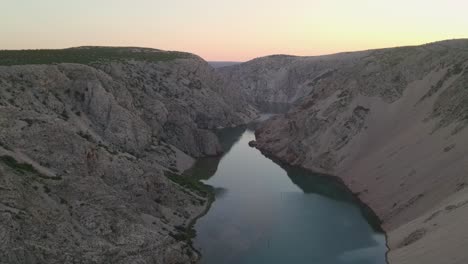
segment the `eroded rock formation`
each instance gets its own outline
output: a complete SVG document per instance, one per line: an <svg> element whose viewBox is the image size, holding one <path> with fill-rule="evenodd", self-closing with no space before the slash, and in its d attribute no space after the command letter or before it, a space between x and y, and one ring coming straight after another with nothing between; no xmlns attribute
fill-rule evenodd
<svg viewBox="0 0 468 264"><path fill-rule="evenodd" d="M197 255L189 246L185 238L186 225L205 209L208 199L204 193L178 185L170 180L171 173L181 172L192 164L194 157L220 154L220 143L211 129L239 125L253 118L256 113L233 92L225 90L211 67L198 57L191 55L162 61L150 61L135 59L100 61L90 64L73 64L65 63L38 65L0 66L0 263L189 263L197 261ZM130 49L135 54L161 51Z"/></svg>

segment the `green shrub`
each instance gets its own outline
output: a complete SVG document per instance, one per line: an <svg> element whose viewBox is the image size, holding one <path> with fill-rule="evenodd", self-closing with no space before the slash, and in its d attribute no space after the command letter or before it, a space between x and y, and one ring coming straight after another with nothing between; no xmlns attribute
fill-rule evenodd
<svg viewBox="0 0 468 264"><path fill-rule="evenodd" d="M4 155L5 156L0 156L0 161L11 168L20 173L23 174L27 172L36 173L38 173L36 169L30 164L24 163L20 163L10 156Z"/></svg>
<svg viewBox="0 0 468 264"><path fill-rule="evenodd" d="M69 116L67 111L64 109L61 114L61 116L65 121L69 120Z"/></svg>
<svg viewBox="0 0 468 264"><path fill-rule="evenodd" d="M10 150L11 152L11 148L7 145L1 141L0 142L0 146L7 150Z"/></svg>
<svg viewBox="0 0 468 264"><path fill-rule="evenodd" d="M194 238L196 235L196 231L192 228L186 228L182 226L175 226L176 233L170 232L169 235L178 241L188 241L190 244L190 240Z"/></svg>
<svg viewBox="0 0 468 264"><path fill-rule="evenodd" d="M25 163L21 163L12 157L7 155L2 155L4 156L0 156L0 162L2 162L9 167L13 169L18 173L23 174L29 173L33 173L35 174L41 178L48 180L62 180L62 178L60 175L56 176L48 176L41 173L36 170L31 164Z"/></svg>
<svg viewBox="0 0 468 264"><path fill-rule="evenodd" d="M213 197L214 193L213 187L210 186L203 183L197 179L189 176L183 175L178 175L174 173L169 171L165 171L166 178L167 177L172 181L178 184L183 187L191 190L203 197L208 198Z"/></svg>
<svg viewBox="0 0 468 264"><path fill-rule="evenodd" d="M455 75L457 75L463 72L463 63L457 63L457 65L456 63L452 69L452 73Z"/></svg>
<svg viewBox="0 0 468 264"><path fill-rule="evenodd" d="M78 135L86 140L90 142L92 142L92 136L87 132L80 131L76 133L78 134Z"/></svg>

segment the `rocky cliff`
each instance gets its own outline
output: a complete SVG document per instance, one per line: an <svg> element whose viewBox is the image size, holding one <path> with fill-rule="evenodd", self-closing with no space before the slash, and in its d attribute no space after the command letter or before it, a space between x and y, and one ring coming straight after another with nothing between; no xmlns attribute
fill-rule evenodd
<svg viewBox="0 0 468 264"><path fill-rule="evenodd" d="M255 116L255 111L242 101L238 92L226 90L212 68L199 57L189 54L137 48L111 48L85 47L76 49L32 51L0 51L0 103L0 263L192 263L198 258L186 241L188 223L205 209L207 193L174 175L190 166L194 157L218 154L221 150L218 140L211 130L215 128L233 126L244 123Z"/></svg>
<svg viewBox="0 0 468 264"><path fill-rule="evenodd" d="M388 231L390 251L389 257L390 263L467 263L468 259L464 246L468 241L468 232L464 225L468 214L468 130L468 40L453 40L419 46L357 52L315 57L296 57L276 56L258 59L245 64L223 69L227 80L237 80L246 94L252 93L255 101L265 98L269 101L294 103L295 107L286 114L273 118L262 125L257 131L257 146L263 151L291 164L298 165L309 169L339 176L365 202L370 205L382 220L384 229Z"/></svg>

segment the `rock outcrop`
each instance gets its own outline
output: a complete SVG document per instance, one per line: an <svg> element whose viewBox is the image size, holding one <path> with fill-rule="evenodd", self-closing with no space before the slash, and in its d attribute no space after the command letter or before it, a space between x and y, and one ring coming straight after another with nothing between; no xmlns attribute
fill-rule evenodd
<svg viewBox="0 0 468 264"><path fill-rule="evenodd" d="M239 125L251 119L257 114L235 92L226 90L212 68L200 58L193 55L134 48L129 49L87 47L60 51L27 51L26 60L30 58L35 66L21 60L14 61L22 51L1 58L0 62L8 66L0 66L0 263L193 263L198 257L184 238L187 224L205 209L207 198L205 193L182 187L173 174L183 171L191 165L194 157L219 154L222 149L212 129Z"/></svg>
<svg viewBox="0 0 468 264"><path fill-rule="evenodd" d="M291 164L338 176L374 210L382 220L384 229L389 233L390 263L468 263L468 256L463 248L468 241L468 232L461 219L468 219L468 148L468 40L453 40L412 47L406 47L300 58L279 56L264 58L222 70L229 80L246 80L239 83L246 94L252 93L255 101L264 98L272 102L287 102L295 105L288 113L270 119L258 129L256 146L263 151Z"/></svg>

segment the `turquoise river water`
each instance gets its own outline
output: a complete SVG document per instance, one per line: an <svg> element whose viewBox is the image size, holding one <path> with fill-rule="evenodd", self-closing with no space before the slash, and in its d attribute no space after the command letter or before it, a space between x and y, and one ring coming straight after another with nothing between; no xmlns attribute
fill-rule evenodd
<svg viewBox="0 0 468 264"><path fill-rule="evenodd" d="M385 255L387 250L385 234L380 230L377 218L341 183L334 177L316 174L297 168L276 163L266 157L258 150L248 146L248 142L255 139L253 131L248 128L232 128L219 133L226 152L221 158L201 158L191 170L191 174L202 179L205 183L214 187L216 191L216 199L207 214L198 220L195 226L197 235L193 242L195 247L202 255L202 264L257 264L261 263L276 264L381 264L386 263Z"/></svg>

